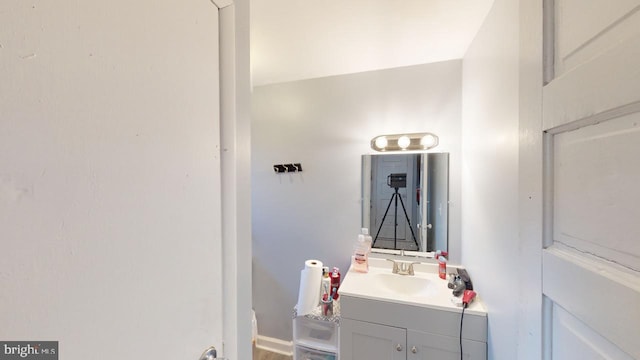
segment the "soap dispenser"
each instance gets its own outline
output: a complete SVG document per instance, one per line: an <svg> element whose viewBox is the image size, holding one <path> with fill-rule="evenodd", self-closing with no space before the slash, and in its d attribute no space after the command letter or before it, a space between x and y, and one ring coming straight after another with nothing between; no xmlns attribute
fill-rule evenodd
<svg viewBox="0 0 640 360"><path fill-rule="evenodd" d="M352 264L353 270L359 272L363 273L367 273L369 269L368 266L368 257L371 247L371 236L368 235L368 229L363 228L361 234L359 234L355 245L354 246L354 251L352 257Z"/></svg>
<svg viewBox="0 0 640 360"><path fill-rule="evenodd" d="M363 240L367 247L367 253L369 254L371 252L373 239L372 238L369 234L369 229L367 228L362 228L361 231L361 235L358 235L363 237Z"/></svg>

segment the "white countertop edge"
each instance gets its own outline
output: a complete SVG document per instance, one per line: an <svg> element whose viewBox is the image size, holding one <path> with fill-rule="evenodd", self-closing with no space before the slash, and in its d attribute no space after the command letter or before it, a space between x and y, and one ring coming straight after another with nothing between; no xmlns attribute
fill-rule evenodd
<svg viewBox="0 0 640 360"><path fill-rule="evenodd" d="M418 307L428 308L436 310L441 310L458 313L462 313L462 308L458 307L453 304L449 306L444 306L436 304L426 303L420 303L402 300L403 299L391 299L384 297L380 297L344 292L339 292L341 297L344 296L358 298L362 299L379 301L398 304L407 305ZM487 317L487 312L483 305L480 303L481 299L475 299L465 310L465 314Z"/></svg>

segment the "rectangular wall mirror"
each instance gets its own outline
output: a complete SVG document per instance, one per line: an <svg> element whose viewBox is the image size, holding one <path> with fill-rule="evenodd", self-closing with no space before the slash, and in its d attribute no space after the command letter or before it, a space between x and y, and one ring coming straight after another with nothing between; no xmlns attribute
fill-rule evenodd
<svg viewBox="0 0 640 360"><path fill-rule="evenodd" d="M396 154L362 155L362 227L367 228L374 241L372 248L427 252L438 250L447 250L448 238L449 161L449 153L413 153L409 154Z"/></svg>

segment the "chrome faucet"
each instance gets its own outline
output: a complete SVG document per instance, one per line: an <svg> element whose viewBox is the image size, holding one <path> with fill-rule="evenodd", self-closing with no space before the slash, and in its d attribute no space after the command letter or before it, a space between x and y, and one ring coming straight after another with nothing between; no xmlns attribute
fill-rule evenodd
<svg viewBox="0 0 640 360"><path fill-rule="evenodd" d="M393 264L392 274L407 275L414 275L414 270L413 265L416 264L420 264L420 262L405 262L397 261L390 259L386 259L387 261L391 261Z"/></svg>

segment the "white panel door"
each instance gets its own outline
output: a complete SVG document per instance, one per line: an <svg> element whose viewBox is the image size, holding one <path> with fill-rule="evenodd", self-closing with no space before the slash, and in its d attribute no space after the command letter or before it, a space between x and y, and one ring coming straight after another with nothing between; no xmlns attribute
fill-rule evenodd
<svg viewBox="0 0 640 360"><path fill-rule="evenodd" d="M219 52L219 11L210 1L173 1L139 0L27 2L19 0L3 0L0 4L0 180L0 340L59 341L60 359L197 359L207 346L223 347L223 296L228 296L228 288L223 288L223 273L222 241ZM227 355L232 360L244 359Z"/></svg>
<svg viewBox="0 0 640 360"><path fill-rule="evenodd" d="M545 131L545 248L543 252L543 275L545 354L546 359L640 359L640 343L636 340L640 331L640 205L640 88L640 0L609 1L599 0L556 0L547 2L545 21L548 35L545 40L545 48L554 62L545 65L547 83L543 90L543 127Z"/></svg>

